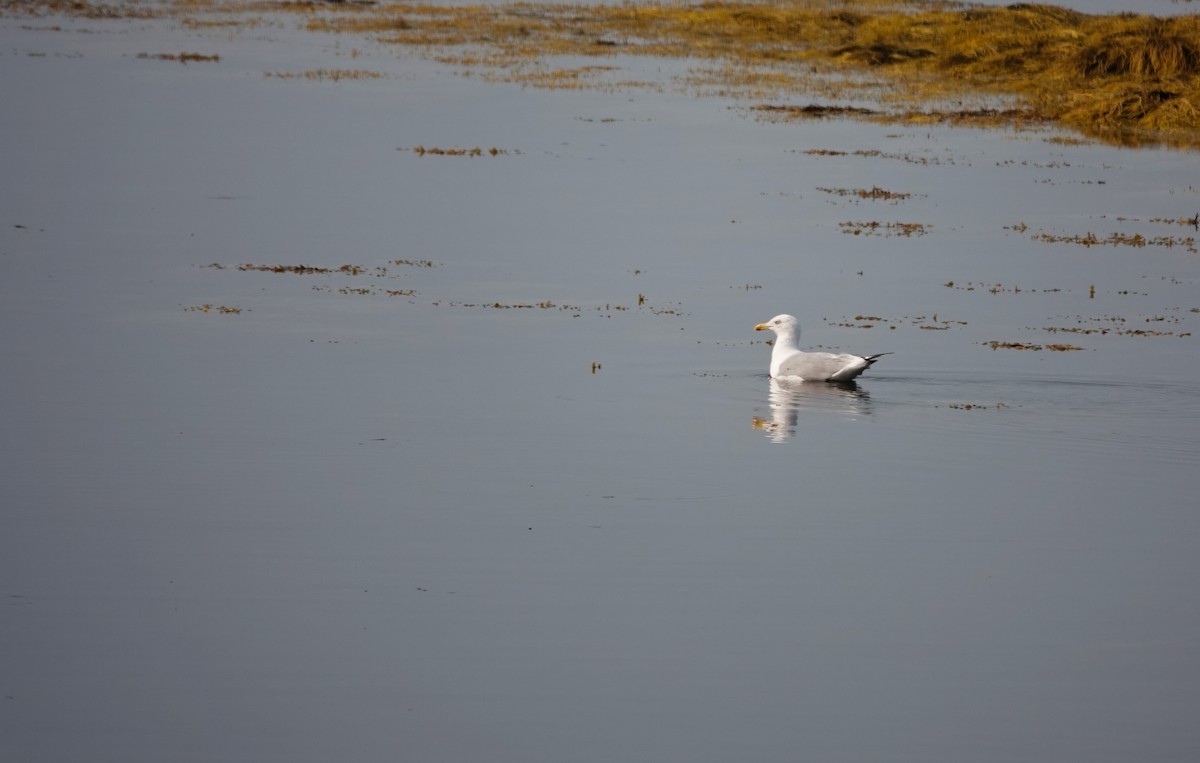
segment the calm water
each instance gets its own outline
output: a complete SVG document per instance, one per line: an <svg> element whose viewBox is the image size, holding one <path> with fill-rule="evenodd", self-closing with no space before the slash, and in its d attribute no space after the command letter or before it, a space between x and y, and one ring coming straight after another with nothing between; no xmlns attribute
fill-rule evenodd
<svg viewBox="0 0 1200 763"><path fill-rule="evenodd" d="M5 394L0 409L0 759L18 761L521 761L1193 761L1200 757L1200 556L1200 352L1200 260L1180 219L1200 212L1200 165L1195 154L1047 142L1048 134L754 121L739 103L649 92L544 92L479 81L348 38L299 37L282 28L197 34L145 22L0 20L0 211L0 346ZM888 355L852 388L773 385L766 375L769 350L752 326L782 311L801 317L805 345ZM332 83L262 76L325 67L370 69L393 77ZM363 268L361 273L239 271L238 265ZM185 50L222 57L188 65L136 56ZM414 147L501 149L478 157L414 154ZM1044 241L1088 235L1113 242L1141 234L1149 246ZM990 342L1081 346L1075 351L991 349ZM842 193L878 187L908 197L886 202ZM920 236L857 224L920 223ZM656 65L622 60L635 75Z"/></svg>

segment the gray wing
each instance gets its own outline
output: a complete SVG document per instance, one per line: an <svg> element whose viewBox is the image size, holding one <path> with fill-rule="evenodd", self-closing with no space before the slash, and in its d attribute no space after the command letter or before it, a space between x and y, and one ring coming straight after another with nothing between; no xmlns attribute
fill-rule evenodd
<svg viewBox="0 0 1200 763"><path fill-rule="evenodd" d="M866 370L879 358L890 353L883 353L866 357L843 353L839 354L819 352L815 353L799 352L785 359L779 369L779 377L795 377L812 381L851 381Z"/></svg>
<svg viewBox="0 0 1200 763"><path fill-rule="evenodd" d="M838 354L819 352L813 353L799 352L786 359L780 366L778 376L783 377L794 377L814 381L849 381L863 372L871 363L865 358L850 354Z"/></svg>

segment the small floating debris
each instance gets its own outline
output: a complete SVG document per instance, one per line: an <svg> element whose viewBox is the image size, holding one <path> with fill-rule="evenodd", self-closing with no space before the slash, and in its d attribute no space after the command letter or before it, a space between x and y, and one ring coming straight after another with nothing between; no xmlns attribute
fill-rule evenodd
<svg viewBox="0 0 1200 763"><path fill-rule="evenodd" d="M265 72L264 77L287 80L298 79L304 79L318 81L331 81L376 79L384 77L384 73L366 70L342 69L313 69L297 73L293 72Z"/></svg>
<svg viewBox="0 0 1200 763"><path fill-rule="evenodd" d="M964 326L969 324L964 320L940 318L935 312L931 317L926 315L908 316L902 316L898 318L890 318L873 315L856 314L852 319L846 318L836 322L823 319L831 325L843 328L851 328L870 329L879 326L885 326L890 330L896 330L897 326L906 322L922 330L931 330L944 331L956 326Z"/></svg>
<svg viewBox="0 0 1200 763"><path fill-rule="evenodd" d="M938 313L934 313L931 318L927 319L923 316L913 319L919 329L926 330L936 330L941 331L948 330L953 326L964 326L969 324L966 320L954 319L943 319L939 317Z"/></svg>
<svg viewBox="0 0 1200 763"><path fill-rule="evenodd" d="M1195 228L1200 229L1200 212L1189 218L1151 218L1150 223L1168 224L1172 224L1184 226L1189 226Z"/></svg>
<svg viewBox="0 0 1200 763"><path fill-rule="evenodd" d="M1118 232L1114 232L1102 238L1089 231L1084 234L1054 234L1044 230L1031 235L1032 240L1050 243L1068 243L1090 248L1094 246L1125 246L1137 248L1152 246L1171 248L1178 246L1184 248L1191 253L1199 253L1196 238L1191 236L1144 236L1139 233L1130 234Z"/></svg>
<svg viewBox="0 0 1200 763"><path fill-rule="evenodd" d="M927 234L932 225L919 223L893 222L884 223L877 221L847 221L837 223L843 233L855 235L878 235L886 237L897 236L903 236L907 237L920 236Z"/></svg>
<svg viewBox="0 0 1200 763"><path fill-rule="evenodd" d="M999 349L1007 349L1037 351L1046 350L1057 352L1082 351L1085 348L1067 344L1052 344L1044 345L1013 342L988 341L980 343L994 350Z"/></svg>
<svg viewBox="0 0 1200 763"><path fill-rule="evenodd" d="M1057 327L1051 326L1042 329L1049 333L1073 333L1083 335L1090 335L1097 334L1103 336L1111 334L1115 336L1163 337L1192 337L1192 332L1177 332L1169 330L1140 329L1130 328L1102 327Z"/></svg>
<svg viewBox="0 0 1200 763"><path fill-rule="evenodd" d="M295 274L299 275L316 274L340 274L356 276L366 273L366 268L356 265L346 264L336 267L313 266L301 264L293 265L262 265L250 263L237 265L238 271L257 271L281 274Z"/></svg>
<svg viewBox="0 0 1200 763"><path fill-rule="evenodd" d="M227 265L217 262L199 266L204 269L223 270L233 268L243 272L257 271L278 274L307 275L345 275L356 277L365 275L377 278L393 278L387 266L366 266L348 263L337 266L326 266L302 264L267 264L245 263L234 265ZM409 267L432 268L438 266L435 262L428 260L395 259L388 261L390 265Z"/></svg>
<svg viewBox="0 0 1200 763"><path fill-rule="evenodd" d="M216 54L208 55L192 52L183 52L178 54L160 53L151 54L143 52L136 55L138 59L145 59L175 61L185 64L192 62L220 62L220 56Z"/></svg>
<svg viewBox="0 0 1200 763"><path fill-rule="evenodd" d="M838 327L868 329L873 328L878 324L894 324L894 320L872 315L856 314L852 320L845 320L832 324ZM894 329L894 325L888 327Z"/></svg>
<svg viewBox="0 0 1200 763"><path fill-rule="evenodd" d="M924 166L929 165L953 164L957 163L953 159L948 157L944 159L936 156L916 156L910 153L894 153L873 149L862 149L851 151L820 149L809 149L801 152L807 155L822 156L851 156L869 158L883 158L897 160L912 164Z"/></svg>
<svg viewBox="0 0 1200 763"><path fill-rule="evenodd" d="M767 114L773 117L786 119L817 118L843 118L848 117L861 118L879 115L877 110L859 107L832 105L826 105L811 103L802 105L789 105L759 104L751 107L751 110Z"/></svg>
<svg viewBox="0 0 1200 763"><path fill-rule="evenodd" d="M184 309L190 312L213 313L227 315L237 315L243 312L243 308L225 306L223 305L217 306L207 303L203 304L190 306Z"/></svg>
<svg viewBox="0 0 1200 763"><path fill-rule="evenodd" d="M972 282L958 283L951 280L942 284L947 288L969 291L986 291L992 294L1008 293L1019 294L1023 292L1034 293L1058 293L1064 290L1060 287L1050 287L1041 289L1021 287L1017 285L1006 285L1001 283L989 284Z"/></svg>
<svg viewBox="0 0 1200 763"><path fill-rule="evenodd" d="M450 302L450 307L481 308L497 310L525 310L529 309L581 311L582 307L557 304L551 300L545 300L535 303L504 303L497 301L489 303Z"/></svg>
<svg viewBox="0 0 1200 763"><path fill-rule="evenodd" d="M889 191L874 185L871 189L858 189L838 188L818 187L816 190L832 195L868 200L874 200L897 201L906 200L912 197L911 193Z"/></svg>
<svg viewBox="0 0 1200 763"><path fill-rule="evenodd" d="M494 146L486 149L479 146L468 148L451 148L429 147L419 145L409 148L398 148L397 150L410 152L420 156L436 156L480 157L486 154L490 156L497 156L517 153L521 152L505 149L501 149Z"/></svg>

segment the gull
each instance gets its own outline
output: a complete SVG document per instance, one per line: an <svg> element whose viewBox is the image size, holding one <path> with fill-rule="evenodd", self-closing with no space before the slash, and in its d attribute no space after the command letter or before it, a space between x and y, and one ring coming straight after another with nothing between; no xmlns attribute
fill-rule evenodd
<svg viewBox="0 0 1200 763"><path fill-rule="evenodd" d="M770 376L776 379L806 381L849 382L866 370L880 357L892 353L882 353L865 357L851 354L839 354L823 352L804 352L799 349L800 326L798 320L792 315L782 314L754 327L756 331L768 330L776 334L770 365Z"/></svg>

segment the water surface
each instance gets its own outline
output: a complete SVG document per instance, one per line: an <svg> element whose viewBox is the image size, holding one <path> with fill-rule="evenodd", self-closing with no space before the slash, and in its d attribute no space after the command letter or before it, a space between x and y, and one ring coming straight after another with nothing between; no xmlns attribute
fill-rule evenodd
<svg viewBox="0 0 1200 763"><path fill-rule="evenodd" d="M385 49L274 29L197 33L155 23L2 20L1 111L0 348L4 358L0 498L0 757L16 760L572 760L1194 761L1200 752L1200 617L1196 605L1200 433L1200 276L1191 227L1175 222L1200 212L1195 154L1048 141L1065 135L755 121L742 104L672 92L549 92L485 83ZM801 317L806 347L890 353L852 388L772 385L758 323L785 310ZM337 83L262 76L329 66L377 69L385 78ZM221 55L221 62L184 65L136 55L185 50ZM890 203L836 192L878 187L910 196ZM414 153L414 147L500 149L474 157ZM1089 233L1102 240L1172 237L1172 244L1070 243ZM318 267L335 272L240 271L237 265ZM888 235L887 223L920 223L922 234Z"/></svg>

